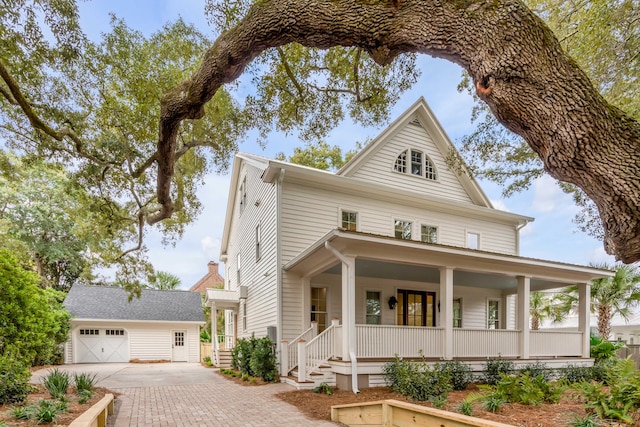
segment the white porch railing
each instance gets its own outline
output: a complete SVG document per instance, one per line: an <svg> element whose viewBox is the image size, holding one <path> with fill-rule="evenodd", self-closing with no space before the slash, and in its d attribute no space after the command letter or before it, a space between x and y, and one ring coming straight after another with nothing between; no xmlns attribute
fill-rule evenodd
<svg viewBox="0 0 640 427"><path fill-rule="evenodd" d="M308 342L317 336L317 322L312 322L310 327L295 338L287 343L287 347L286 349L288 356L286 370L287 374L297 366L298 366L298 343L304 340Z"/></svg>
<svg viewBox="0 0 640 427"><path fill-rule="evenodd" d="M440 328L434 328L388 325L356 325L356 354L358 358L391 358L396 355L404 357L419 357L421 353L425 357L441 357L443 353L444 330Z"/></svg>
<svg viewBox="0 0 640 427"><path fill-rule="evenodd" d="M311 373L317 369L335 355L336 345L335 347L336 337L336 330L341 328L335 321L330 326L321 333L316 336L304 345L304 363L302 358L298 367L299 379L304 382L307 373ZM302 346L302 341L298 346Z"/></svg>
<svg viewBox="0 0 640 427"><path fill-rule="evenodd" d="M520 330L514 330L464 329L456 328L453 331L453 353L454 357L495 357L499 356L508 357L517 357L519 354L519 348Z"/></svg>
<svg viewBox="0 0 640 427"><path fill-rule="evenodd" d="M530 331L530 357L551 356L582 356L582 347L583 333L578 331Z"/></svg>
<svg viewBox="0 0 640 427"><path fill-rule="evenodd" d="M234 337L233 335L229 335L219 334L217 338L218 345L220 349L229 350L233 349L235 345L234 341Z"/></svg>

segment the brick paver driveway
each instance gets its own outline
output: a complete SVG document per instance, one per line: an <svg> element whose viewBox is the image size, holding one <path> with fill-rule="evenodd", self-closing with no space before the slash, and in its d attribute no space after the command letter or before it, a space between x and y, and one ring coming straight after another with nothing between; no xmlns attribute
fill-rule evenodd
<svg viewBox="0 0 640 427"><path fill-rule="evenodd" d="M97 372L98 384L120 394L116 402L116 415L110 417L108 425L114 427L136 426L141 427L180 427L217 426L221 427L240 426L244 427L271 426L336 426L332 422L308 419L294 407L276 398L274 394L292 389L289 385L277 384L262 386L241 386L225 379L213 371L197 364L173 363L169 364L126 364L70 365L61 366L60 369L79 372ZM37 382L44 373L40 371L34 374L32 380Z"/></svg>

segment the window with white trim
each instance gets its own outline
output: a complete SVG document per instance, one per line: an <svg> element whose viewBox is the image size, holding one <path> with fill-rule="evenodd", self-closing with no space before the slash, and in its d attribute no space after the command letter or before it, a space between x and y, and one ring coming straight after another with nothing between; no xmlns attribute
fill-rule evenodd
<svg viewBox="0 0 640 427"><path fill-rule="evenodd" d="M357 231L357 212L342 210L341 213L341 227L346 230L351 231Z"/></svg>
<svg viewBox="0 0 640 427"><path fill-rule="evenodd" d="M79 334L82 335L99 335L99 330L97 329L80 329Z"/></svg>
<svg viewBox="0 0 640 427"><path fill-rule="evenodd" d="M261 226L259 223L256 227L255 234L256 258L256 262L260 260L261 258Z"/></svg>
<svg viewBox="0 0 640 427"><path fill-rule="evenodd" d="M381 293L378 291L366 291L366 324L381 325Z"/></svg>
<svg viewBox="0 0 640 427"><path fill-rule="evenodd" d="M501 315L500 310L500 299L488 299L487 302L487 329L500 329L500 319Z"/></svg>
<svg viewBox="0 0 640 427"><path fill-rule="evenodd" d="M437 243L438 228L434 226L421 224L421 240L422 242L433 243Z"/></svg>
<svg viewBox="0 0 640 427"><path fill-rule="evenodd" d="M237 270L237 285L240 286L241 284L241 255L239 252L237 255L237 262L236 266Z"/></svg>
<svg viewBox="0 0 640 427"><path fill-rule="evenodd" d="M400 220L394 220L394 230L395 238L409 240L412 238L412 222Z"/></svg>
<svg viewBox="0 0 640 427"><path fill-rule="evenodd" d="M453 327L456 328L462 328L462 302L461 298L457 298L453 300Z"/></svg>
<svg viewBox="0 0 640 427"><path fill-rule="evenodd" d="M108 329L104 331L107 336L123 336L125 335L125 331L121 329Z"/></svg>
<svg viewBox="0 0 640 427"><path fill-rule="evenodd" d="M400 173L410 174L415 176L419 176L431 180L437 180L437 172L434 164L428 156L420 150L412 149L408 149L401 152L397 157L395 161L393 170ZM409 167L407 167L410 161Z"/></svg>
<svg viewBox="0 0 640 427"><path fill-rule="evenodd" d="M242 311L241 315L242 319L242 330L245 331L247 330L247 304L245 299L244 302L242 304Z"/></svg>
<svg viewBox="0 0 640 427"><path fill-rule="evenodd" d="M479 233L467 232L467 248L472 249L479 249L480 247L480 235Z"/></svg>
<svg viewBox="0 0 640 427"><path fill-rule="evenodd" d="M240 193L239 202L240 208L240 212L241 214L246 206L247 200L247 180L246 176L245 176L240 186L239 193Z"/></svg>

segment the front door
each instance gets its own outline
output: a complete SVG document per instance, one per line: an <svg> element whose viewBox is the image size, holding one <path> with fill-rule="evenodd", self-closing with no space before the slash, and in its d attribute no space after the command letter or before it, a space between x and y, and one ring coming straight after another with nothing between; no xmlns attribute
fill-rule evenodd
<svg viewBox="0 0 640 427"><path fill-rule="evenodd" d="M410 290L398 290L397 295L398 304L397 307L397 324L407 326L435 326L435 293L422 291Z"/></svg>
<svg viewBox="0 0 640 427"><path fill-rule="evenodd" d="M316 321L318 328L318 332L321 332L326 329L327 325L327 288L311 287L311 321Z"/></svg>
<svg viewBox="0 0 640 427"><path fill-rule="evenodd" d="M172 361L177 362L188 362L188 356L186 342L186 331L173 331L172 354Z"/></svg>

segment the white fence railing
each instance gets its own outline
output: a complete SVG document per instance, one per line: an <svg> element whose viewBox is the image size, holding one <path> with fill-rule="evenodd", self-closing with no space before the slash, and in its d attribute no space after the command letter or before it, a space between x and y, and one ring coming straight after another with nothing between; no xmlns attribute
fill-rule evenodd
<svg viewBox="0 0 640 427"><path fill-rule="evenodd" d="M439 328L433 328L385 325L356 325L356 354L358 358L390 358L396 355L403 357L419 357L422 353L423 357L441 357L443 353L444 330Z"/></svg>
<svg viewBox="0 0 640 427"><path fill-rule="evenodd" d="M227 335L219 334L217 338L219 339L217 341L220 349L229 350L233 349L235 345L234 339L234 335Z"/></svg>
<svg viewBox="0 0 640 427"><path fill-rule="evenodd" d="M335 333L337 326L333 324L306 343L306 359L305 368L306 372L311 373L335 355Z"/></svg>
<svg viewBox="0 0 640 427"><path fill-rule="evenodd" d="M298 366L298 343L302 341L309 341L314 338L317 334L317 322L312 322L311 326L294 339L287 343L287 347L288 359L287 374L297 366Z"/></svg>
<svg viewBox="0 0 640 427"><path fill-rule="evenodd" d="M508 357L517 357L519 354L519 347L520 331L516 330L500 330L468 329L454 328L453 333L453 357L495 357L499 356Z"/></svg>
<svg viewBox="0 0 640 427"><path fill-rule="evenodd" d="M534 357L549 356L582 356L582 347L583 333L574 331L530 331L530 356Z"/></svg>

